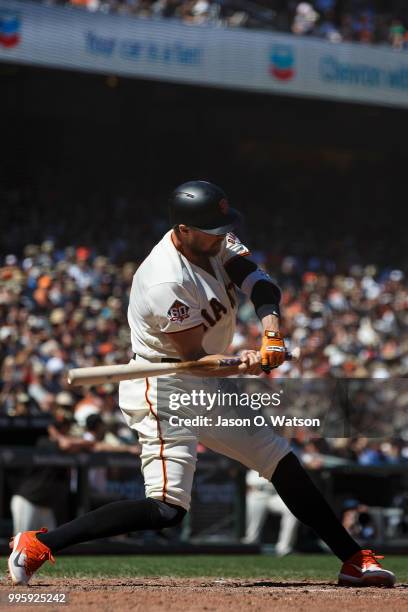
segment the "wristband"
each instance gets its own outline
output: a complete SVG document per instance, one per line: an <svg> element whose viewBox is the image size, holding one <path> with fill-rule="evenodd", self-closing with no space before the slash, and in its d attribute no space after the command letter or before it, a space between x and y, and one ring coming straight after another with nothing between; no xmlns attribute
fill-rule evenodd
<svg viewBox="0 0 408 612"><path fill-rule="evenodd" d="M282 337L279 331L265 330L264 335L268 338L274 338L282 340Z"/></svg>

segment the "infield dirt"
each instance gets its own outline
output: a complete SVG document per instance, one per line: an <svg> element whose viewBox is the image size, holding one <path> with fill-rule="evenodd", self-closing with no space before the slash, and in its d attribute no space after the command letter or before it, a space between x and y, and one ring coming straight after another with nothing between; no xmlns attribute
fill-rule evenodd
<svg viewBox="0 0 408 612"><path fill-rule="evenodd" d="M1 602L0 609L47 611L116 611L121 612L127 610L161 612L219 611L230 610L237 612L245 610L307 611L320 612L338 612L350 606L353 612L370 612L374 609L383 609L400 612L408 610L408 585L398 585L392 589L372 588L358 589L337 587L335 583L319 581L273 582L268 579L245 580L229 579L218 580L201 578L176 578L94 579L72 578L67 579L42 577L34 580L30 587L10 587L4 578L1 582L0 589ZM12 592L31 593L67 593L68 604L59 604L11 605L7 603L7 595Z"/></svg>

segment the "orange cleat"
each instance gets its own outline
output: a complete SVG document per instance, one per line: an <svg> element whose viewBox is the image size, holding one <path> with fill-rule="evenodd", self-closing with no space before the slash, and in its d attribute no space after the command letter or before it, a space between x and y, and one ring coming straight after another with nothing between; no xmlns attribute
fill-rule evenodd
<svg viewBox="0 0 408 612"><path fill-rule="evenodd" d="M339 586L366 586L389 587L393 587L395 582L395 576L391 571L383 569L377 559L382 559L383 556L374 554L373 550L361 550L355 554L343 564L338 579Z"/></svg>
<svg viewBox="0 0 408 612"><path fill-rule="evenodd" d="M37 533L43 533L47 532L47 528L42 528L38 531L27 531L16 534L10 541L10 547L12 550L8 560L8 567L11 579L14 585L26 585L29 581L34 573L39 569L44 562L48 560L55 564L55 560L51 553L51 550L36 538Z"/></svg>

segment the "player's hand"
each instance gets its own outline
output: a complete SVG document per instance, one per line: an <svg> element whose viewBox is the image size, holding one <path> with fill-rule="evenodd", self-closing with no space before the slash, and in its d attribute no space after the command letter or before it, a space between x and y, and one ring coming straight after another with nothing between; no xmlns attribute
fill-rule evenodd
<svg viewBox="0 0 408 612"><path fill-rule="evenodd" d="M264 372L269 373L271 369L279 367L285 360L286 352L284 341L279 332L269 330L265 330L263 335L262 344L260 352L261 356L261 367Z"/></svg>
<svg viewBox="0 0 408 612"><path fill-rule="evenodd" d="M258 375L262 373L261 366L261 355L259 351L251 350L244 350L240 352L240 356L241 363L238 369L243 373L248 374L254 375Z"/></svg>

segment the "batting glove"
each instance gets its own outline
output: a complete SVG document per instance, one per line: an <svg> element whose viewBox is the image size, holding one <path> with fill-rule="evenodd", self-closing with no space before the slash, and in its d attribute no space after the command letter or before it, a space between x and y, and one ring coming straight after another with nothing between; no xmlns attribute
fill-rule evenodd
<svg viewBox="0 0 408 612"><path fill-rule="evenodd" d="M286 350L283 338L281 336L280 332L265 330L260 351L261 355L261 367L264 372L269 373L271 369L279 367L285 360L286 354Z"/></svg>

